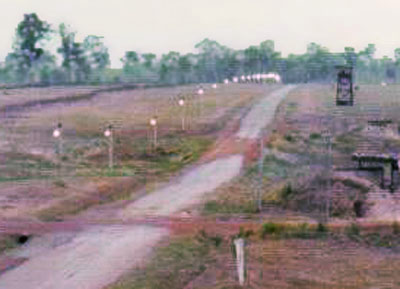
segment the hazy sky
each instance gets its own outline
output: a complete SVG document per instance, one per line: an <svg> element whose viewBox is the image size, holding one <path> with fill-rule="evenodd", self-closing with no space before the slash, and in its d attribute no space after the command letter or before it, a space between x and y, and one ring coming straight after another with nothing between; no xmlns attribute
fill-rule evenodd
<svg viewBox="0 0 400 289"><path fill-rule="evenodd" d="M369 43L375 43L378 49L377 56L387 55L392 57L394 48L400 47L400 35L398 31L400 27L400 0L244 0L79 0L0 0L0 61L10 52L16 26L22 19L24 13L36 12L40 18L54 25L65 22L78 32L77 36L80 42L88 34L104 36L111 55L112 67L121 67L120 59L128 49L140 52L152 52L160 55L171 50L182 52L194 51L194 45L205 37L210 38L235 49L241 49L268 39L274 40L276 49L286 55L290 53L303 53L308 43L315 42L327 47L333 52L343 51L343 46L351 46L359 50L364 48Z"/></svg>

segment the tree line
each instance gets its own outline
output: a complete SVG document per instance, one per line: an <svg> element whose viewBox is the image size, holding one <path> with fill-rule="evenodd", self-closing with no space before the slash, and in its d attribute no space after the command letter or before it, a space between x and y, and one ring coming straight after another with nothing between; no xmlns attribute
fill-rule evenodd
<svg viewBox="0 0 400 289"><path fill-rule="evenodd" d="M17 26L12 50L0 65L0 83L35 84L75 84L125 82L174 84L220 82L227 78L244 75L273 72L278 73L285 83L317 82L331 82L335 80L335 66L340 65L350 65L354 68L356 81L362 83L397 82L400 74L400 48L395 49L394 60L386 56L380 59L375 58L376 47L371 43L363 50L357 52L351 47L345 47L342 53L332 53L327 48L315 43L310 43L304 54L290 54L285 58L275 48L274 41L267 40L242 50L235 50L207 38L195 45L196 53L181 54L175 50L158 57L152 53L139 53L135 51L127 51L121 59L123 65L123 69L111 69L109 52L101 36L88 35L82 42L77 42L75 38L76 32L64 23L55 28L34 13L24 15L23 19ZM46 44L58 37L60 45L56 52L62 59L61 65L57 63L57 57L46 48Z"/></svg>

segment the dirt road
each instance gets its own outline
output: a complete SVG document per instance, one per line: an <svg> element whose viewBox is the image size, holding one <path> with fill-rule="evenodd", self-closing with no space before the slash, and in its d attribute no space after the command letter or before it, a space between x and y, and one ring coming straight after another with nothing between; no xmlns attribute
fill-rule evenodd
<svg viewBox="0 0 400 289"><path fill-rule="evenodd" d="M166 229L153 226L119 226L113 225L105 226L93 225L85 230L57 238L50 234L27 244L23 250L11 253L21 257L25 257L29 259L18 267L8 271L0 276L0 289L17 289L24 288L35 289L71 288L88 289L99 289L113 282L124 272L142 263L143 259L157 243L169 233ZM175 184L170 184L130 204L119 213L122 219L137 217L145 215L157 215L166 216L177 212L200 201L202 196L238 175L242 167L243 157L240 153L224 158L218 159L199 166L180 177ZM256 138L260 132L273 118L276 106L294 86L287 86L268 95L253 108L244 119L237 134L237 138Z"/></svg>

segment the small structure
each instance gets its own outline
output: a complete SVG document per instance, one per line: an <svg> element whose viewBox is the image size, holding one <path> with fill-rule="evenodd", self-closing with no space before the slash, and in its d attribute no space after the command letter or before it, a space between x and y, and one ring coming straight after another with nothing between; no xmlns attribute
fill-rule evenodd
<svg viewBox="0 0 400 289"><path fill-rule="evenodd" d="M337 72L337 84L336 101L336 105L341 106L353 106L354 93L353 92L353 67L351 66L336 66Z"/></svg>
<svg viewBox="0 0 400 289"><path fill-rule="evenodd" d="M385 189L384 176L384 165L390 164L391 173L390 174L391 180L390 184L389 189L393 192L397 186L394 181L394 174L396 170L397 174L399 171L398 158L393 156L383 155L375 155L359 154L357 153L352 155L352 160L358 162L358 170L362 170L375 171L379 172L381 177L381 187Z"/></svg>

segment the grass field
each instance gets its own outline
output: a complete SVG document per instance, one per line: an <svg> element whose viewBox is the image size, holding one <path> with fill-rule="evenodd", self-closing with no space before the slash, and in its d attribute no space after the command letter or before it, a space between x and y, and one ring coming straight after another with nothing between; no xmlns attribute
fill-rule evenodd
<svg viewBox="0 0 400 289"><path fill-rule="evenodd" d="M271 217L271 213L278 209L277 219L284 213L283 219L292 214L301 218L310 218L319 221L324 217L328 182L332 183L331 216L335 218L350 220L355 218L352 202L359 200L366 202L367 206L373 206L373 203L368 203L368 195L377 193L384 195L388 193L379 189L379 177L349 171L338 173L336 169L356 167L355 163L350 160L353 152L396 154L400 154L399 139L397 128L400 118L395 112L400 107L400 102L397 98L400 86L396 85L383 87L376 85L364 85L356 93L354 107L339 107L335 105L335 90L329 85L316 85L302 85L289 94L276 113L274 123L267 130L265 141L266 152L263 166L262 189L262 199L265 217ZM260 178L258 170L258 164L254 163L247 168L246 173L236 180L218 189L213 199L206 201L203 212L207 215L220 214L245 214L250 216L256 212L255 205L256 193L260 185ZM374 128L368 127L368 120L390 119L393 123L380 132L371 132ZM328 149L324 134L325 129L331 131L332 153L332 171L327 171L328 157ZM279 209L284 209L283 213Z"/></svg>
<svg viewBox="0 0 400 289"><path fill-rule="evenodd" d="M339 230L302 224L298 225L283 225L276 223L266 223L261 226L242 227L239 231L228 229L229 225L216 227L200 228L193 227L189 232L178 232L158 248L150 262L136 269L133 273L125 275L116 283L106 289L149 288L207 288L211 289L232 288L328 288L333 289L352 288L397 288L400 284L400 280L396 273L400 267L398 235L398 231L377 230L369 232L352 225ZM232 239L238 236L249 235L246 239L246 258L247 278L245 287L238 286L234 257L232 251Z"/></svg>
<svg viewBox="0 0 400 289"><path fill-rule="evenodd" d="M172 235L157 247L148 261L124 275L106 289L149 288L207 288L211 289L238 288L232 246L233 238L246 235L247 288L396 288L400 286L400 280L396 274L400 267L399 226L389 214L380 219L386 226L369 228L354 212L354 201L363 201L367 209L366 220L376 222L377 206L385 211L395 204L389 200L398 196L399 189L393 195L377 186L378 176L340 169L356 166L351 160L352 152L383 153L400 153L398 127L400 117L396 112L400 104L397 98L400 86L361 85L356 94L354 107L335 107L335 90L329 85L298 85L277 108L274 122L265 129L265 144L262 178L259 173L257 161L248 162L240 176L207 195L201 208L193 208L192 213L208 221L209 225L170 225ZM101 93L91 100L64 105L46 106L37 111L27 110L4 122L2 131L4 138L0 145L3 173L0 183L1 218L31 218L43 221L58 221L100 204L135 198L135 193L145 186L150 190L160 182L165 182L186 166L199 160L228 129L232 129L232 118L277 86L233 85L223 86L216 90L207 89L205 96L193 97L194 86ZM110 122L115 127L114 138L115 170L107 169L107 145L101 131ZM59 158L55 153L51 132L58 120L63 122L63 153ZM152 132L147 121L157 113L158 119L159 146L152 148ZM386 130L374 131L366 122L389 118L392 122ZM0 237L0 251L17 247L14 235ZM332 135L332 168L327 170L328 150L324 133L328 128ZM330 226L317 225L326 220L327 185L331 183L330 208ZM184 97L187 105L184 110L176 104L178 94ZM257 190L261 191L262 211L258 211L256 205ZM188 130L181 131L181 118L184 113ZM240 233L237 222L244 224Z"/></svg>
<svg viewBox="0 0 400 289"><path fill-rule="evenodd" d="M166 180L185 166L196 161L214 142L219 132L232 117L276 86L239 85L221 86L214 90L210 87L205 87L205 95L197 96L197 86L140 89L105 92L99 92L90 99L57 104L50 104L11 112L5 115L0 128L1 141L0 142L2 176L0 178L0 218L38 218L45 221L62 219L66 215L75 214L94 205L129 198L139 189L145 185L150 188L152 183ZM4 105L23 105L29 100L58 99L92 92L99 87L68 87L64 88L35 88L4 90ZM103 134L105 126L113 124L114 156L114 170L108 168L108 144ZM52 136L52 132L58 122L63 123L61 155L57 155L58 144ZM158 148L153 147L153 132L148 120L157 115L158 125ZM186 102L183 108L178 105L179 98L183 98ZM182 116L185 118L185 132L181 128Z"/></svg>

